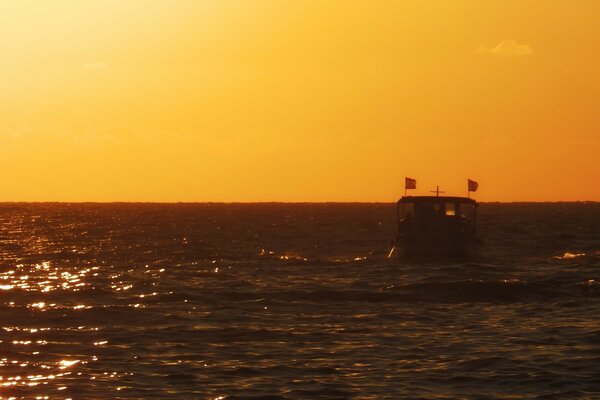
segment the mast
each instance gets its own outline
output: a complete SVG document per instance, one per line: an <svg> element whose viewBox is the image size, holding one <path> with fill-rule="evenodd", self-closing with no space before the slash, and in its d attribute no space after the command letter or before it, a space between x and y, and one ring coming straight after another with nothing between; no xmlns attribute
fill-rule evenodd
<svg viewBox="0 0 600 400"><path fill-rule="evenodd" d="M429 191L432 193L436 193L436 197L439 197L440 192L441 193L445 193L444 191L440 191L439 185L437 185L435 191Z"/></svg>

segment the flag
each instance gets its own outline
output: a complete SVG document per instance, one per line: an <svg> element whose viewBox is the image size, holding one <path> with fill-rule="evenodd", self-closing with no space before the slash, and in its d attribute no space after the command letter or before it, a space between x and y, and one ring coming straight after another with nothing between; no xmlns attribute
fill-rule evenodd
<svg viewBox="0 0 600 400"><path fill-rule="evenodd" d="M478 188L478 182L474 181L470 179L468 179L468 191L471 192L476 192Z"/></svg>
<svg viewBox="0 0 600 400"><path fill-rule="evenodd" d="M405 189L416 189L416 180L411 178L405 177Z"/></svg>

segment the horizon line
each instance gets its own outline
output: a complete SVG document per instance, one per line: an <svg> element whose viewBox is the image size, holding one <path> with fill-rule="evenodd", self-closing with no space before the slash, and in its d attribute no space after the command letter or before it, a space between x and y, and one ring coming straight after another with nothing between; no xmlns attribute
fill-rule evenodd
<svg viewBox="0 0 600 400"><path fill-rule="evenodd" d="M0 204L162 204L166 205L189 204L217 204L221 205L266 204L394 204L398 201L316 201L142 201L144 200L136 201L121 200L109 201L84 201L42 200L26 201L0 200ZM478 201L472 198L479 204L508 204L541 203L551 204L562 203L600 203L600 200L525 200L503 201L496 200L488 201Z"/></svg>

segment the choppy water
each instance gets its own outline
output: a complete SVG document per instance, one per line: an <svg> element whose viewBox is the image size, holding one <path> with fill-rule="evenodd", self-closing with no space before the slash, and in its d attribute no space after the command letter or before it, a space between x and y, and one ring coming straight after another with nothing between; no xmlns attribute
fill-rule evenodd
<svg viewBox="0 0 600 400"><path fill-rule="evenodd" d="M238 205L68 204L0 204L0 398L49 398L350 399L439 399L600 398L600 204L485 204L480 207L480 235L485 243L483 259L461 264L401 264L384 258L394 233L394 206L389 204L273 204Z"/></svg>

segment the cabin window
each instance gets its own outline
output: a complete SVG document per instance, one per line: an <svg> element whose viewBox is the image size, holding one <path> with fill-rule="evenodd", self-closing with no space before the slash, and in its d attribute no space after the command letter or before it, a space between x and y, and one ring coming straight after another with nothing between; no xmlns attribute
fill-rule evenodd
<svg viewBox="0 0 600 400"><path fill-rule="evenodd" d="M400 214L401 218L408 218L406 217L414 216L414 204L412 203L402 203L400 209Z"/></svg>
<svg viewBox="0 0 600 400"><path fill-rule="evenodd" d="M433 206L434 211L438 214L441 209L441 207L439 203L434 203Z"/></svg>
<svg viewBox="0 0 600 400"><path fill-rule="evenodd" d="M456 214L456 207L455 203L453 203L447 202L449 203L445 203L445 215L448 216L455 216Z"/></svg>

